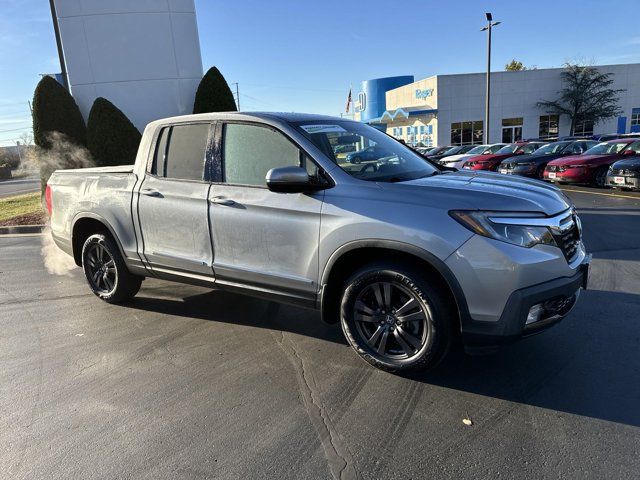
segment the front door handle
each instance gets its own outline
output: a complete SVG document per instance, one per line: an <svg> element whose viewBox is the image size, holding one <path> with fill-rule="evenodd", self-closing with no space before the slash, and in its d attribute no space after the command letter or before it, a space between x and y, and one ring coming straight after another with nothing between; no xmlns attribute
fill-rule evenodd
<svg viewBox="0 0 640 480"><path fill-rule="evenodd" d="M141 190L141 193L144 195L152 197L163 197L163 195L158 190L150 188L146 188Z"/></svg>
<svg viewBox="0 0 640 480"><path fill-rule="evenodd" d="M231 206L236 204L237 203L233 200L223 197L212 197L210 201L215 204L227 206Z"/></svg>

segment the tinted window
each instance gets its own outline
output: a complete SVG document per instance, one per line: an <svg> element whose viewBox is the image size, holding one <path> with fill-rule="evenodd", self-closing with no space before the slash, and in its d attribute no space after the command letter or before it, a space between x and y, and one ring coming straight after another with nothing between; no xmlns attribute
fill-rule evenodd
<svg viewBox="0 0 640 480"><path fill-rule="evenodd" d="M159 176L164 176L165 172L164 168L165 166L165 158L168 133L171 127L168 127L161 130L156 143L156 148L151 173L155 174Z"/></svg>
<svg viewBox="0 0 640 480"><path fill-rule="evenodd" d="M165 176L168 178L194 180L202 180L204 171L205 153L207 143L209 128L209 124L192 124L172 126L168 141L169 143L166 156L165 165Z"/></svg>
<svg viewBox="0 0 640 480"><path fill-rule="evenodd" d="M273 168L287 166L300 166L300 151L295 145L280 133L269 128L251 125L235 124L226 124L224 131L223 148L224 170L224 182L235 184L254 185L266 186L265 178L268 171Z"/></svg>

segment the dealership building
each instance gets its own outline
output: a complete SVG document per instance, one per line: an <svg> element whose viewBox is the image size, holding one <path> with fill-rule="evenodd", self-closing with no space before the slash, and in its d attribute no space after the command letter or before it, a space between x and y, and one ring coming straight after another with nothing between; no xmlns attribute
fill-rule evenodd
<svg viewBox="0 0 640 480"><path fill-rule="evenodd" d="M388 77L364 81L356 103L357 118L413 145L421 144L426 146L479 144L483 143L486 77L485 73L435 75L416 82L413 76ZM570 135L570 121L568 117L549 114L537 106L537 102L544 100L555 100L562 87L561 68L518 71L504 71L491 73L491 95L489 137L489 143L517 141L521 139L538 138L549 139ZM613 88L625 90L619 94L619 104L623 112L621 116L596 123L586 122L577 126L575 135L640 132L640 64L595 66L602 72L613 74Z"/></svg>

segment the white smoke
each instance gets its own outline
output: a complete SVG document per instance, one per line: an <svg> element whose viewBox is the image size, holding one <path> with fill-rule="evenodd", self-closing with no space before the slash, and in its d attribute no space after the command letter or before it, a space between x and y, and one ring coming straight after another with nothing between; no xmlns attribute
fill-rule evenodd
<svg viewBox="0 0 640 480"><path fill-rule="evenodd" d="M38 147L32 148L29 163L39 169L41 178L46 179L57 169L85 168L95 166L88 150L67 140L65 136L57 132L52 132L47 138L51 144L51 148L45 149ZM46 270L51 274L58 275L70 275L72 270L77 267L72 256L68 255L57 247L52 237L50 226L48 224L42 235L42 242L41 253Z"/></svg>
<svg viewBox="0 0 640 480"><path fill-rule="evenodd" d="M42 234L42 240L41 253L45 267L48 273L53 275L70 276L73 269L77 267L73 258L73 257L60 250L53 240L50 227L47 225Z"/></svg>

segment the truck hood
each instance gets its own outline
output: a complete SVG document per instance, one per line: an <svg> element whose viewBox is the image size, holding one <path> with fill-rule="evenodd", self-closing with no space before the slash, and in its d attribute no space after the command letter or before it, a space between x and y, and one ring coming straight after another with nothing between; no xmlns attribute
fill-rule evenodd
<svg viewBox="0 0 640 480"><path fill-rule="evenodd" d="M405 182L380 184L384 189L397 190L394 194L420 197L420 202L432 202L436 205L449 209L481 210L523 212L536 212L548 215L554 215L567 209L573 204L564 193L556 187L537 180L480 171L450 172Z"/></svg>

